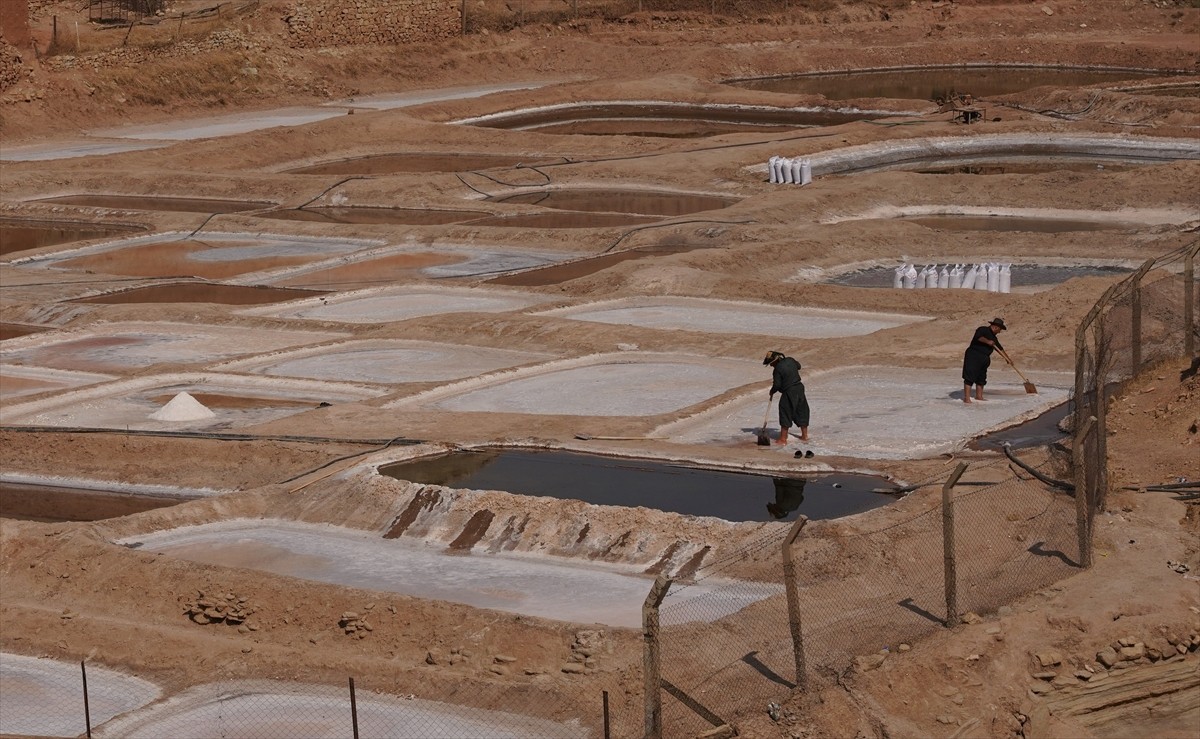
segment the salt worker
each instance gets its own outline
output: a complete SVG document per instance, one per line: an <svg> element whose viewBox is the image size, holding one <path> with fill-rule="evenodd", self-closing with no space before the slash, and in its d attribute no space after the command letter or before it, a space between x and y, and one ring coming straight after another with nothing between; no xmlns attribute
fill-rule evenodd
<svg viewBox="0 0 1200 739"><path fill-rule="evenodd" d="M773 382L768 396L772 399L776 391L782 395L777 408L781 430L776 444L787 444L790 426L796 425L800 428L800 441L808 441L808 428L810 417L810 410L800 373L801 365L797 360L777 351L769 351L765 357L762 364L771 366L773 370Z"/></svg>
<svg viewBox="0 0 1200 739"><path fill-rule="evenodd" d="M975 400L984 401L984 387L987 382L987 373L993 351L998 351L1005 360L1011 362L997 337L998 333L1007 330L1003 318L997 317L991 320L988 325L978 327L964 355L962 377L964 382L963 403L972 403L971 388L975 387Z"/></svg>

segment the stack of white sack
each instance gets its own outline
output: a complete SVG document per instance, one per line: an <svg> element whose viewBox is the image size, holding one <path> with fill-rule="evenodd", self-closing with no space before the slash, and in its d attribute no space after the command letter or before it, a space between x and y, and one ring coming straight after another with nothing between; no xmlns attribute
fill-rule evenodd
<svg viewBox="0 0 1200 739"><path fill-rule="evenodd" d="M1007 293L1011 292L1011 264L994 262L965 266L961 264L949 265L927 265L918 271L914 264L902 263L894 269L893 288L899 289L932 288L974 289L984 291Z"/></svg>
<svg viewBox="0 0 1200 739"><path fill-rule="evenodd" d="M797 184L802 185L809 184L812 180L811 160L804 158L789 158L777 156L771 156L768 161L769 183L774 184Z"/></svg>

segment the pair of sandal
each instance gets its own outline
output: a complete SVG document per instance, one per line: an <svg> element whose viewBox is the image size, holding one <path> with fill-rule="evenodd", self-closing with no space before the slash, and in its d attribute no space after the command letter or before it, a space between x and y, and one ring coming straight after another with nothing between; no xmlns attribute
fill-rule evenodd
<svg viewBox="0 0 1200 739"><path fill-rule="evenodd" d="M811 458L815 456L812 450L802 451L797 450L794 454L794 458Z"/></svg>

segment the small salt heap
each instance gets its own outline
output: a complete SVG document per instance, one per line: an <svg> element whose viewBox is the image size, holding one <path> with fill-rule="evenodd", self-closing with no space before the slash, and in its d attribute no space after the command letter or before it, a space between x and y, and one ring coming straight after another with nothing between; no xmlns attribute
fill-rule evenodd
<svg viewBox="0 0 1200 739"><path fill-rule="evenodd" d="M215 413L203 405L187 392L180 392L160 409L149 416L150 419L162 421L195 421L215 417Z"/></svg>

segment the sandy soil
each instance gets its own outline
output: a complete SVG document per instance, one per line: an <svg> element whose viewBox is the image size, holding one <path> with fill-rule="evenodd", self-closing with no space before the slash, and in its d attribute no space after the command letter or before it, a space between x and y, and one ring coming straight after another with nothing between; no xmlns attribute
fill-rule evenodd
<svg viewBox="0 0 1200 739"><path fill-rule="evenodd" d="M986 134L1140 136L1192 141L1200 124L1200 100L1090 88L1040 88L987 101L987 120L963 127L926 100L858 100L863 107L906 113L905 125L856 124L775 134L739 133L700 139L553 135L444 124L461 118L562 101L645 99L783 105L823 102L719 85L724 78L812 71L970 62L1135 67L1194 84L1200 62L1200 9L1183 2L921 2L795 3L783 14L756 7L718 20L698 12L645 12L608 20L592 16L475 33L439 46L295 51L280 36L281 3L264 3L236 18L188 27L194 39L222 30L246 40L239 50L198 52L147 42L121 50L111 31L82 30L80 55L47 56L0 98L0 131L6 146L75 140L88 131L389 93L528 81L544 87L351 115L105 157L2 164L0 215L132 224L185 233L204 225L208 214L54 206L26 201L81 192L257 200L293 207L309 203L529 212L480 198L524 187L637 185L736 198L735 206L625 237L622 247L686 244L696 249L627 262L559 284L519 288L548 298L547 308L588 300L669 296L931 316L930 320L859 336L810 339L582 323L520 312L428 315L385 324L306 323L303 328L368 340L454 341L475 346L571 357L617 351L619 346L756 362L766 349L783 348L813 369L855 363L923 368L945 374L954 391L964 338L985 318L1004 315L1010 351L1026 370L1071 371L1075 327L1114 279L1087 276L1035 293L921 292L843 287L813 278L858 266L1010 259L1119 262L1130 265L1195 241L1200 163L1187 161L1142 168L980 176L889 171L866 176L821 178L807 188L768 185L762 166L774 154L796 156L889 140ZM8 473L229 491L227 495L96 523L0 522L0 648L125 669L174 691L213 679L288 679L341 684L350 673L435 699L467 686L488 706L590 699L604 686L633 727L640 710L639 633L613 629L599 671L577 679L559 672L579 638L577 625L288 579L248 570L196 565L114 545L119 537L232 516L333 520L363 528L378 524L394 499L376 490L343 490L327 480L294 495L295 482L390 438L423 439L441 447L516 441L552 447L574 442L581 418L383 407L435 385L415 382L369 402L343 403L256 426L238 440L0 430L0 471ZM1132 382L1109 411L1111 490L1096 529L1096 566L972 623L940 632L883 663L791 694L773 720L753 696L735 717L740 735L768 737L1186 737L1200 723L1200 690L1192 682L1169 712L1160 705L1079 716L1070 690L1044 698L1030 691L1040 652L1057 651L1071 671L1095 664L1096 654L1124 636L1144 642L1200 633L1200 517L1195 508L1143 487L1200 477L1200 387L1178 360L1151 368ZM170 321L254 330L295 330L299 324L212 304L71 304L83 294L146 283L102 272L58 273L8 262L1 271L0 322L74 329L115 321ZM628 229L488 229L462 224L406 227L269 221L237 213L218 216L213 231L283 233L588 256L609 250ZM1126 232L1021 233L932 231L905 222L855 219L885 209L932 205L1043 213L1094 211L1157 224ZM546 166L473 173L413 173L356 178L286 175L289 169L336 159L399 151L515 154ZM187 621L183 606L199 592L234 592L252 600L263 628L251 634L225 633ZM618 450L725 465L771 467L750 441L745 448L696 448L648 440ZM829 459L823 463L915 481L946 474L946 458L885 461ZM655 518L656 534L729 544L753 539L748 529ZM590 434L639 436L674 419L664 415L585 419ZM342 638L337 615L373 603L379 618L369 639ZM34 32L44 50L52 17L77 18L73 5L39 11ZM118 371L132 378L199 369L183 360ZM464 649L475 657L431 670L426 655ZM496 654L511 655L533 674L491 670ZM402 259L387 275L419 284L413 265ZM1161 666L1144 664L1124 672L1145 675L1151 693ZM741 575L763 579L772 563L746 562ZM450 285L483 286L481 278L459 278Z"/></svg>

